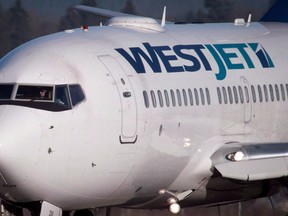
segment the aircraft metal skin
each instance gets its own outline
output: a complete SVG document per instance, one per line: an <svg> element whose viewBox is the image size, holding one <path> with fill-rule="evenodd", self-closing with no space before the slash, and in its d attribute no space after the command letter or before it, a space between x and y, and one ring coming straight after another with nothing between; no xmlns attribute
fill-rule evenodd
<svg viewBox="0 0 288 216"><path fill-rule="evenodd" d="M11 98L0 100L0 161L1 183L0 192L3 199L19 203L45 201L65 210L74 210L117 205L138 208L158 208L168 206L167 198L174 198L185 206L207 205L248 199L267 195L279 186L274 180L287 175L288 123L286 116L288 111L287 42L288 26L284 23L253 23L238 25L233 23L213 24L167 24L163 27L146 24L139 26L118 26L114 19L111 25L66 31L36 39L21 46L8 54L0 61L0 86L6 84L14 85ZM75 106L51 109L46 107L56 103L56 87L76 85L80 85L86 98ZM45 102L17 99L20 86L52 87L53 91L53 100ZM268 181L271 188L263 195L263 188ZM272 155L273 143L279 150Z"/></svg>

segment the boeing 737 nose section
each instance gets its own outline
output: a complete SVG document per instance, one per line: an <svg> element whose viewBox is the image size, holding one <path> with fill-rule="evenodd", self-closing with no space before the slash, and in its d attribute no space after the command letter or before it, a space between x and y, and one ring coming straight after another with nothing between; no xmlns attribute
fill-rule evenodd
<svg viewBox="0 0 288 216"><path fill-rule="evenodd" d="M1 105L0 108L0 171L1 175L0 180L1 184L0 187L1 197L11 200L18 201L25 197L19 194L26 193L27 196L27 191L25 191L25 186L33 175L33 169L37 162L37 153L39 150L39 142L41 131L40 125L36 116L31 109L21 107L5 105ZM16 192L18 196L15 196Z"/></svg>

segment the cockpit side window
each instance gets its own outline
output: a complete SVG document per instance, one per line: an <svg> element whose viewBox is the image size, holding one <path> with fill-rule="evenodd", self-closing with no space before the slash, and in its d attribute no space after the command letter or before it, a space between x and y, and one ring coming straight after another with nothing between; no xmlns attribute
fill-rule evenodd
<svg viewBox="0 0 288 216"><path fill-rule="evenodd" d="M4 100L11 99L11 97L13 90L14 85L12 84L1 84L0 87L0 100Z"/></svg>
<svg viewBox="0 0 288 216"><path fill-rule="evenodd" d="M23 85L19 85L16 95L15 99L24 100L31 100L52 101L53 97L53 87L45 86L33 86Z"/></svg>
<svg viewBox="0 0 288 216"><path fill-rule="evenodd" d="M69 89L72 102L73 107L82 102L85 98L85 96L82 89L80 85L74 84L76 85L69 85Z"/></svg>
<svg viewBox="0 0 288 216"><path fill-rule="evenodd" d="M55 93L55 102L62 105L66 107L71 107L69 94L68 91L68 86L66 85L62 85L60 86L56 86Z"/></svg>

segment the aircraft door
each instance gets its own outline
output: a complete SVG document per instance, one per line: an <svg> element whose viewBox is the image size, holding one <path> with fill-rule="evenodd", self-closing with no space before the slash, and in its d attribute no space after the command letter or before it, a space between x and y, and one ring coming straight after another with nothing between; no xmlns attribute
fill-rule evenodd
<svg viewBox="0 0 288 216"><path fill-rule="evenodd" d="M244 125L248 124L251 120L252 110L252 99L250 91L250 85L248 81L245 77L242 77L240 78L243 90L244 102Z"/></svg>
<svg viewBox="0 0 288 216"><path fill-rule="evenodd" d="M119 136L119 140L121 144L134 144L137 140L137 107L134 92L132 86L128 77L124 70L121 66L112 56L98 56L99 59L107 69L112 77L116 86L118 90L122 108L121 113L121 133Z"/></svg>

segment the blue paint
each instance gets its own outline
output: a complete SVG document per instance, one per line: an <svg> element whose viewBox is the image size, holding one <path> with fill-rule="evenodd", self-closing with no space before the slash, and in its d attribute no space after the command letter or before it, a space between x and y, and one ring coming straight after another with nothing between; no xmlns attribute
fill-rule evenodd
<svg viewBox="0 0 288 216"><path fill-rule="evenodd" d="M148 43L143 43L143 47L130 47L128 52L122 48L114 49L127 60L137 73L142 74L147 72L145 66L144 62L149 66L154 73L160 73L164 72L171 73L185 72L212 71L217 71L215 74L217 80L221 80L225 79L228 71L250 69L256 68L252 60L258 59L263 68L273 68L274 66L273 62L266 50L258 43L248 43L250 44L243 43L221 44L204 44L176 45L172 47L167 45L159 46L152 46ZM208 60L209 59L213 59L218 67L218 70L212 68ZM164 65L165 70L163 72L162 69Z"/></svg>
<svg viewBox="0 0 288 216"><path fill-rule="evenodd" d="M215 60L217 63L219 70L217 74L216 72L216 78L217 80L221 80L225 79L226 75L226 69L224 64L222 60L215 50L212 45L205 45L210 52L213 56Z"/></svg>

